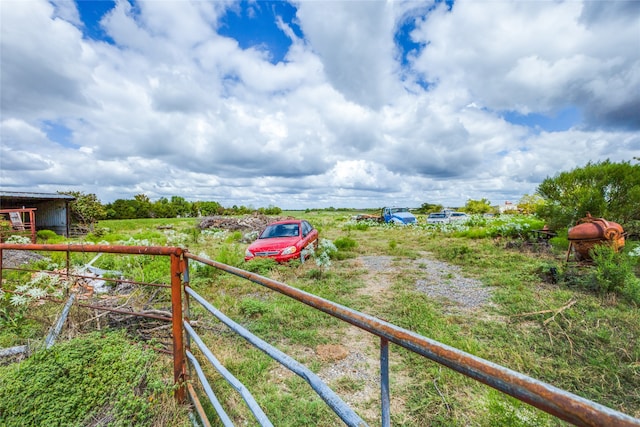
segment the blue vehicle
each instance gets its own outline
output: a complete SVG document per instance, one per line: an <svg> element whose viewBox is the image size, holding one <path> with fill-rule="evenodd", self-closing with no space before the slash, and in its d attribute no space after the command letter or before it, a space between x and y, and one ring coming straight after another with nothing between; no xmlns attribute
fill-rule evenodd
<svg viewBox="0 0 640 427"><path fill-rule="evenodd" d="M390 207L386 207L382 209L382 214L381 219L386 223L391 223L401 225L414 224L417 222L416 218L413 214L409 212L408 208Z"/></svg>

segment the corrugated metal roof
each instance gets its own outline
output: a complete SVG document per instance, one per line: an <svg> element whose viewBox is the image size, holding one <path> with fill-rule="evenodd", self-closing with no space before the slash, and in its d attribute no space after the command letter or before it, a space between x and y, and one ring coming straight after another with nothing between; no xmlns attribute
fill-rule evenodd
<svg viewBox="0 0 640 427"><path fill-rule="evenodd" d="M66 200L74 200L76 199L72 196L64 194L50 193L26 192L15 192L0 190L0 199L19 200L57 200L61 199Z"/></svg>

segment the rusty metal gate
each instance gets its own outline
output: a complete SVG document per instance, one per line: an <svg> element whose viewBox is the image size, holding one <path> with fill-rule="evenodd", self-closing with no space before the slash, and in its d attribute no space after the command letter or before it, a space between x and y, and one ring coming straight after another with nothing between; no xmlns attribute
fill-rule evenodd
<svg viewBox="0 0 640 427"><path fill-rule="evenodd" d="M367 424L344 401L305 366L261 339L229 318L194 291L189 284L189 259L242 278L291 298L379 337L381 425L390 426L389 365L389 344L393 343L527 403L572 424L580 426L640 426L640 420L543 382L376 318L268 278L234 267L192 254L178 247L149 247L145 246L0 244L0 259L4 250L35 251L62 251L67 253L67 274L69 275L69 252L82 252L170 256L170 284L172 317L164 319L172 322L175 398L184 404L188 396L203 423L209 426L209 421L191 384L188 367L192 368L221 421L226 426L233 425L206 378L199 361L190 350L193 342L211 365L238 391L260 425L267 426L273 425L246 387L241 383L221 364L192 327L189 320L190 305L196 302L237 334L303 379L348 426L363 426ZM4 268L0 264L0 278Z"/></svg>

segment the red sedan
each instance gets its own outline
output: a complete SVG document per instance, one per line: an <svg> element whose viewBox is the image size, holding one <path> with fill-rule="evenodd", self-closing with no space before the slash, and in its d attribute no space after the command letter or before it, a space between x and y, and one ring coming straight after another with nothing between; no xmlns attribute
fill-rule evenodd
<svg viewBox="0 0 640 427"><path fill-rule="evenodd" d="M305 220L294 220L277 221L269 224L260 235L247 249L245 255L245 262L257 257L266 257L275 259L277 262L282 263L298 258L302 261L309 256L307 251L302 251L306 248L310 246L315 249L318 245L318 232L310 223Z"/></svg>

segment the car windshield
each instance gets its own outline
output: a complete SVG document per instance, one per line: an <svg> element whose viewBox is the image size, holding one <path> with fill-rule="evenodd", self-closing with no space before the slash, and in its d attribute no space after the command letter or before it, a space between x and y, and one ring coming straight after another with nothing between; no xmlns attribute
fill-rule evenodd
<svg viewBox="0 0 640 427"><path fill-rule="evenodd" d="M447 216L444 214L433 214L433 213L429 215L429 218L444 218Z"/></svg>
<svg viewBox="0 0 640 427"><path fill-rule="evenodd" d="M408 209L406 208L391 208L391 213L406 212L408 212Z"/></svg>
<svg viewBox="0 0 640 427"><path fill-rule="evenodd" d="M464 213L452 213L451 216L453 217L466 216L466 214Z"/></svg>
<svg viewBox="0 0 640 427"><path fill-rule="evenodd" d="M260 236L260 239L270 238L285 237L294 237L299 236L299 224L275 224L267 226L267 227Z"/></svg>

